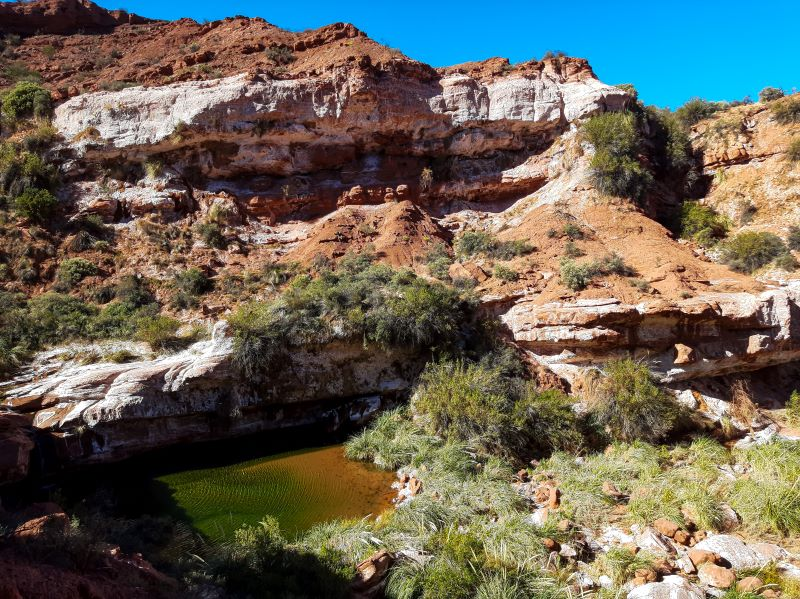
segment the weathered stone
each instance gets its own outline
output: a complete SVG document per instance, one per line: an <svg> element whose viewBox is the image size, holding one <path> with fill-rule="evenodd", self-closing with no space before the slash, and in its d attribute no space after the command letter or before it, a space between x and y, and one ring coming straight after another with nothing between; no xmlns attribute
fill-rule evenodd
<svg viewBox="0 0 800 599"><path fill-rule="evenodd" d="M670 520L663 518L659 518L653 522L653 526L658 532L667 537L673 538L679 530L679 526Z"/></svg>
<svg viewBox="0 0 800 599"><path fill-rule="evenodd" d="M708 563L704 563L698 570L698 577L703 584L721 589L726 589L732 586L736 581L736 577L735 572L730 569Z"/></svg>
<svg viewBox="0 0 800 599"><path fill-rule="evenodd" d="M719 555L711 551L700 549L696 547L689 550L687 555L695 567L698 567L703 564L708 563L716 564L719 560Z"/></svg>
<svg viewBox="0 0 800 599"><path fill-rule="evenodd" d="M353 589L362 593L366 590L376 588L382 581L385 577L394 560L394 556L386 550L380 550L361 562L356 567L356 573L352 583Z"/></svg>
<svg viewBox="0 0 800 599"><path fill-rule="evenodd" d="M682 343L676 343L674 346L675 351L674 364L678 365L682 365L694 363L696 360L696 353L694 349Z"/></svg>
<svg viewBox="0 0 800 599"><path fill-rule="evenodd" d="M627 595L627 599L705 599L705 594L701 589L684 578L680 576L667 576L660 582L652 582L632 589Z"/></svg>
<svg viewBox="0 0 800 599"><path fill-rule="evenodd" d="M755 576L748 576L738 581L736 586L737 590L743 593L756 593L763 585L764 587L764 582L759 578Z"/></svg>
<svg viewBox="0 0 800 599"><path fill-rule="evenodd" d="M733 569L737 570L756 569L765 565L768 561L752 548L747 546L741 539L730 535L712 535L696 545L694 549L689 552L691 557L693 551L702 550L715 553L728 562Z"/></svg>

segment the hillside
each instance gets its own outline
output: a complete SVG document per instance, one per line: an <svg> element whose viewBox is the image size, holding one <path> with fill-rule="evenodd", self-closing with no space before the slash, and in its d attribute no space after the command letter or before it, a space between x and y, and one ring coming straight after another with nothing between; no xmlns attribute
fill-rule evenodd
<svg viewBox="0 0 800 599"><path fill-rule="evenodd" d="M345 584L343 597L605 596L703 598L798 597L800 535L798 362L800 358L800 215L800 96L775 92L758 102L725 104L694 100L674 112L642 105L632 87L601 83L586 59L553 54L514 65L501 58L437 69L376 43L351 23L292 33L258 18L165 22L101 8L86 0L0 3L0 394L0 478L12 507L0 519L12 532L0 542L0 562L10 568L9 596L45 597L61 577L63 597L108 596L115 580L127 596L261 597L270 584L291 589L305 563L316 584ZM145 524L91 512L85 564L76 565L75 531L60 507L26 500L65 474L119 467L197 442L217 442L285 429L351 433L370 425L347 444L347 455L398 472L396 509L380 520L329 524L301 542L282 539L267 523L222 549L170 523L143 546L130 529ZM68 565L44 551L50 521L56 521L58 549L73 560ZM273 569L286 579L264 582Z"/></svg>

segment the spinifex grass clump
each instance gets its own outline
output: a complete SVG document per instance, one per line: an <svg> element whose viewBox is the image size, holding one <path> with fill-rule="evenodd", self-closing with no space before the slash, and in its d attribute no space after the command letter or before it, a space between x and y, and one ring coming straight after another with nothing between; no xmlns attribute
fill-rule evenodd
<svg viewBox="0 0 800 599"><path fill-rule="evenodd" d="M737 453L737 460L748 465L750 469L749 477L738 480L735 485L731 503L735 510L741 515L746 526L757 531L767 531L787 535L800 533L800 442L784 441L756 447Z"/></svg>
<svg viewBox="0 0 800 599"><path fill-rule="evenodd" d="M594 418L615 439L628 442L638 439L654 442L663 439L672 429L676 422L680 413L680 408L673 395L663 391L656 383L646 365L629 359L611 361L605 367L605 375L592 387L589 399L590 411Z"/></svg>

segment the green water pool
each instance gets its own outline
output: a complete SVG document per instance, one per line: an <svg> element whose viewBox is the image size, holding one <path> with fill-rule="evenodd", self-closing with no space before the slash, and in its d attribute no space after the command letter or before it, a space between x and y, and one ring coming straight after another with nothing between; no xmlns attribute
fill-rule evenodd
<svg viewBox="0 0 800 599"><path fill-rule="evenodd" d="M228 538L243 524L254 524L268 514L278 519L284 532L290 537L322 521L341 518L376 516L389 507L392 491L390 487L394 475L345 458L342 444L283 453L222 466L184 470L158 476L152 481L158 488L165 510L192 524L195 529L211 538Z"/></svg>

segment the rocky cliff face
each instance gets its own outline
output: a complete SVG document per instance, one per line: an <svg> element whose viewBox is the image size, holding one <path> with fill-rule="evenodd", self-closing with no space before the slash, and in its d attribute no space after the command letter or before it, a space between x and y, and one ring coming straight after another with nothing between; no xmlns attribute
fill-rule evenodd
<svg viewBox="0 0 800 599"><path fill-rule="evenodd" d="M113 31L117 26L124 24L144 24L155 22L120 10L108 11L87 0L47 0L34 2L0 2L0 20L3 32L23 35L62 34L71 34L79 32L93 33Z"/></svg>
<svg viewBox="0 0 800 599"><path fill-rule="evenodd" d="M38 70L58 101L53 122L63 139L54 151L65 183L58 197L68 218L95 213L112 227L118 252L112 260L98 252L106 281L137 273L158 281L162 301L172 273L194 265L220 283L267 264L310 263L320 255L332 260L370 246L382 261L430 276L424 256L441 244L451 253L454 235L466 230L488 232L501 241L527 241L536 251L504 261L514 277L495 277L492 261L478 255L450 266L451 277L474 279L482 310L500 318L506 338L576 391L593 368L614 356L631 355L647 361L664 383L683 396L729 402L725 377L793 363L799 358L797 285L754 280L710 261L698 247L678 240L633 202L603 196L593 187L589 162L593 150L576 131L582 120L600 112L622 110L633 100L626 92L598 81L585 59L559 57L513 65L500 58L435 70L376 43L351 25L339 24L295 35L257 19L236 18L208 24L151 22L71 0L0 5L4 25L25 35L13 58ZM79 463L122 458L155 447L318 421L334 424L359 419L408 389L423 360L412 352L376 353L359 346L338 344L298 351L291 370L276 371L265 386L243 381L231 366L231 340L219 322L212 338L181 352L122 364L76 364L60 348L42 354L14 380L4 384L5 408L32 417L33 427L53 440L62 461ZM786 228L770 217L774 196L790 212L797 174L780 156L793 129L775 125L761 106L732 109L739 128L719 138L706 122L692 132L707 175L723 171L705 199L726 212L742 189L758 189L755 226ZM559 274L561 259L575 247L588 256L618 255L628 270L593 279L579 292L566 287ZM195 309L174 312L183 319L202 319L212 327L236 301L221 284ZM180 237L214 215L227 241L225 250ZM13 432L8 439L18 450L8 477L21 477L30 442ZM53 254L65 257L75 254L66 238ZM97 30L92 36L73 33L78 22ZM42 58L44 47L64 66L58 69ZM45 287L15 286L39 294Z"/></svg>
<svg viewBox="0 0 800 599"><path fill-rule="evenodd" d="M6 407L33 416L32 426L48 438L58 462L73 464L121 459L154 448L193 441L221 439L273 429L313 424L322 425L332 431L361 423L404 393L421 368L422 360L411 352L369 352L357 345L337 344L319 349L309 348L295 354L289 367L273 374L263 385L243 380L231 363L232 344L221 322L210 340L201 341L180 352L123 364L103 363L84 365L66 358L70 347L43 354L6 388ZM31 451L30 440L19 449Z"/></svg>

